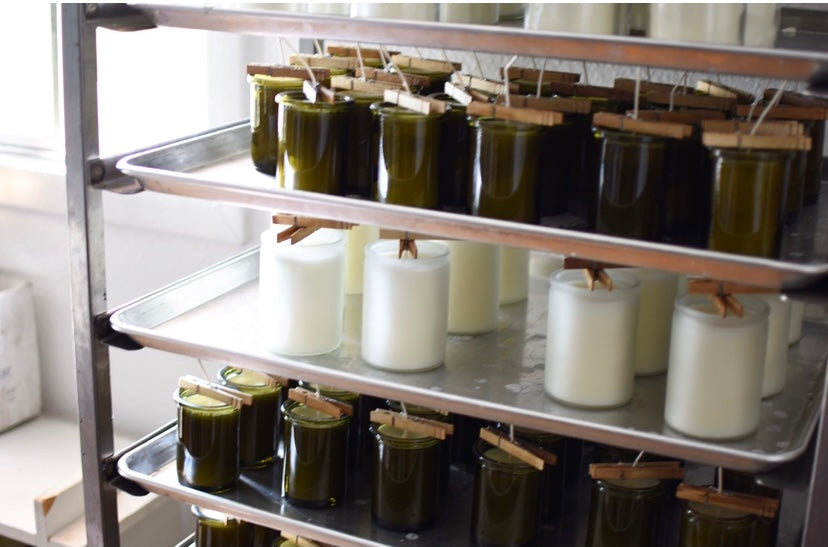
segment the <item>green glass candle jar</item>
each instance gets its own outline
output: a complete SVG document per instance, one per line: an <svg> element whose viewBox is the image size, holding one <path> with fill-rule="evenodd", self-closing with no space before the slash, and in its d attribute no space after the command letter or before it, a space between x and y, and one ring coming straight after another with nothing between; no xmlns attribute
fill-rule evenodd
<svg viewBox="0 0 828 547"><path fill-rule="evenodd" d="M756 477L747 473L728 470L723 470L722 483L725 490L740 492L778 500L782 500L782 491L759 483ZM779 511L775 518L756 516L752 541L752 547L775 547L777 543L779 524Z"/></svg>
<svg viewBox="0 0 828 547"><path fill-rule="evenodd" d="M808 157L809 151L797 151L792 155L786 180L785 219L786 222L791 222L796 219L804 201L804 194Z"/></svg>
<svg viewBox="0 0 828 547"><path fill-rule="evenodd" d="M359 467L361 460L361 449L363 430L367 436L368 427L370 423L363 409L362 395L335 387L299 381L299 386L309 390L351 405L353 409L353 417L349 420L348 449L348 468L355 469Z"/></svg>
<svg viewBox="0 0 828 547"><path fill-rule="evenodd" d="M540 164L544 155L545 131L542 126L488 118L479 118L474 122L473 135L474 146L470 203L471 214L479 216L530 223L538 221L537 192L541 169Z"/></svg>
<svg viewBox="0 0 828 547"><path fill-rule="evenodd" d="M426 115L397 106L384 103L374 103L371 108L379 124L377 185L374 194L378 202L429 208L437 208L439 204L440 150L442 145L440 139L445 115L436 113Z"/></svg>
<svg viewBox="0 0 828 547"><path fill-rule="evenodd" d="M370 199L377 174L377 153L378 131L377 122L370 109L371 105L376 102L382 102L384 96L374 93L351 90L340 93L344 96L351 97L354 101L353 105L352 122L349 129L348 154L348 171L344 193L348 196Z"/></svg>
<svg viewBox="0 0 828 547"><path fill-rule="evenodd" d="M540 166L540 173L538 185L538 213L540 217L558 215L566 212L568 205L568 186L576 171L576 162L579 143L574 122L568 120L564 123L546 129L546 141L543 160Z"/></svg>
<svg viewBox="0 0 828 547"><path fill-rule="evenodd" d="M546 465L542 473L542 479L540 511L541 524L555 523L560 516L563 508L565 459L564 460L564 438L559 435L516 426L514 430L515 437L540 447L551 453L556 455L557 459L556 465ZM509 428L501 426L507 432Z"/></svg>
<svg viewBox="0 0 828 547"><path fill-rule="evenodd" d="M682 506L678 547L753 547L753 532L756 519L753 515L746 513L707 504L692 502L685 502Z"/></svg>
<svg viewBox="0 0 828 547"><path fill-rule="evenodd" d="M598 193L595 227L597 233L645 240L656 241L661 239L664 198L667 139L648 135L606 130L601 129L594 133L601 150L599 162Z"/></svg>
<svg viewBox="0 0 828 547"><path fill-rule="evenodd" d="M470 151L470 128L465 106L455 101L448 95L444 93L435 93L429 97L448 102L448 109L442 129L440 156L439 196L440 208L448 211L464 213L468 213L468 207Z"/></svg>
<svg viewBox="0 0 828 547"><path fill-rule="evenodd" d="M668 145L665 183L664 220L662 241L670 243L695 247L702 247L706 245L709 222L711 189L709 171L710 165L708 156L699 135L686 139L670 139Z"/></svg>
<svg viewBox="0 0 828 547"><path fill-rule="evenodd" d="M341 195L347 178L348 140L352 115L353 99L349 97L339 98L332 104L321 101L311 103L300 90L279 93L276 97L279 108L277 180L282 188Z"/></svg>
<svg viewBox="0 0 828 547"><path fill-rule="evenodd" d="M541 472L517 459L500 449L481 441L474 447L479 464L475 476L471 528L472 538L479 547L515 547L529 545L535 540L538 528L537 509L540 499Z"/></svg>
<svg viewBox="0 0 828 547"><path fill-rule="evenodd" d="M294 401L287 401L282 410L285 424L284 439L283 488L285 496L293 503L300 506L315 507L334 506L344 498L346 485L348 428L349 416L336 418Z"/></svg>
<svg viewBox="0 0 828 547"><path fill-rule="evenodd" d="M257 525L253 525L253 538L252 547L273 547L275 543L280 538L281 532L264 526Z"/></svg>
<svg viewBox="0 0 828 547"><path fill-rule="evenodd" d="M454 441L454 435L450 435L445 441L439 443L439 459L440 485L441 491L445 491L448 486L450 478L451 454ZM453 418L451 414L441 412L437 410L417 405L406 403L405 408L406 412L413 416L446 423L452 423ZM402 406L400 402L387 400L385 405L394 412L402 413Z"/></svg>
<svg viewBox="0 0 828 547"><path fill-rule="evenodd" d="M712 159L712 202L708 246L712 250L773 258L779 254L783 213L785 202L785 176L792 154L784 151L713 148L710 152Z"/></svg>
<svg viewBox="0 0 828 547"><path fill-rule="evenodd" d="M809 151L807 160L805 181L803 191L803 205L810 205L817 203L819 198L822 176L823 150L824 150L826 127L826 120L815 120L810 127L810 136L812 140L811 150Z"/></svg>
<svg viewBox="0 0 828 547"><path fill-rule="evenodd" d="M212 510L195 506L190 507L196 518L195 547L248 547L253 545L253 525L226 514Z"/></svg>
<svg viewBox="0 0 828 547"><path fill-rule="evenodd" d="M252 396L252 404L243 406L240 412L240 428L239 457L241 466L251 468L264 467L273 463L278 443L278 417L282 387L276 383L268 382L264 375L250 373L242 369L226 365L219 372L219 379L222 383Z"/></svg>
<svg viewBox="0 0 828 547"><path fill-rule="evenodd" d="M178 404L177 419L177 444L176 461L178 480L184 485L204 491L217 492L228 490L236 485L240 473L239 462L239 447L240 413L239 409L181 387L175 392L174 397Z"/></svg>
<svg viewBox="0 0 828 547"><path fill-rule="evenodd" d="M438 504L439 484L439 440L425 435L410 432L388 425L371 424L373 443L371 467L372 471L372 515L375 521L387 528L403 531L416 531L425 528L434 521Z"/></svg>
<svg viewBox="0 0 828 547"><path fill-rule="evenodd" d="M627 479L593 481L586 547L597 547L634 546L639 547L657 546L660 516L664 495L664 489L661 481L650 479Z"/></svg>
<svg viewBox="0 0 828 547"><path fill-rule="evenodd" d="M273 176L276 170L278 151L278 106L274 99L278 93L289 90L301 89L304 80L298 78L276 77L261 75L255 75L248 78L250 85L250 117L251 139L251 158L256 169Z"/></svg>

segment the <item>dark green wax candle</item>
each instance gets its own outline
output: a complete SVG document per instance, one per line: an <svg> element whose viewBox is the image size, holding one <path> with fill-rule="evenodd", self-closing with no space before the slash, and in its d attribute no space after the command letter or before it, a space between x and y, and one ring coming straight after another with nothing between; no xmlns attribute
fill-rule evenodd
<svg viewBox="0 0 828 547"><path fill-rule="evenodd" d="M515 437L540 447L557 456L557 465L545 465L542 477L541 503L539 508L541 523L552 523L560 516L563 504L564 486L564 438L559 435L515 426L514 431ZM508 427L503 428L508 432Z"/></svg>
<svg viewBox="0 0 828 547"><path fill-rule="evenodd" d="M453 100L450 96L443 93L434 93L430 97L449 102L449 108L442 128L440 156L440 174L439 185L440 207L445 210L457 212L468 212L470 149L470 128L465 106Z"/></svg>
<svg viewBox="0 0 828 547"><path fill-rule="evenodd" d="M283 91L302 88L303 80L296 78L274 77L262 75L249 76L251 100L250 116L251 138L251 157L256 169L271 175L275 174L276 170L278 151L278 107L274 96Z"/></svg>
<svg viewBox="0 0 828 547"><path fill-rule="evenodd" d="M338 195L342 194L347 176L347 160L349 129L351 123L353 98L339 98L332 104L323 101L309 102L302 91L290 91L278 94L276 100L279 105L279 128L278 133L279 147L277 173L278 184L283 188L318 192Z"/></svg>
<svg viewBox="0 0 828 547"><path fill-rule="evenodd" d="M541 472L517 459L500 449L480 441L475 448L478 459L478 465L475 477L471 528L472 538L479 547L517 547L531 544L536 537L538 525L537 518L537 506L540 501Z"/></svg>
<svg viewBox="0 0 828 547"><path fill-rule="evenodd" d="M423 95L427 95L435 93L439 93L443 92L445 83L450 81L451 75L450 73L422 69L411 67L405 67L403 70L404 74L411 74L428 78L431 82L426 86L424 86L419 89L419 93Z"/></svg>
<svg viewBox="0 0 828 547"><path fill-rule="evenodd" d="M789 222L795 220L803 204L804 189L805 187L808 156L809 151L798 151L793 154L790 162L786 180L785 220Z"/></svg>
<svg viewBox="0 0 828 547"><path fill-rule="evenodd" d="M753 547L753 532L756 518L750 514L711 505L693 502L684 502L682 508L678 547Z"/></svg>
<svg viewBox="0 0 828 547"><path fill-rule="evenodd" d="M378 164L377 184L375 192L376 200L380 202L427 208L436 208L439 204L439 175L441 142L440 138L445 115L436 113L426 115L385 103L376 103L370 107L379 121Z"/></svg>
<svg viewBox="0 0 828 547"><path fill-rule="evenodd" d="M350 97L354 100L352 120L349 132L348 151L348 174L344 191L345 195L366 198L371 198L377 174L377 147L378 131L377 122L370 109L371 104L384 100L381 94L353 91L341 91L342 95Z"/></svg>
<svg viewBox="0 0 828 547"><path fill-rule="evenodd" d="M321 395L332 398L351 405L353 409L353 417L349 420L348 455L348 463L350 468L354 469L358 468L361 461L361 439L363 435L363 430L367 436L367 429L370 423L364 414L361 395L350 391L340 389L336 387L322 385L300 381L298 385L314 392L318 391Z"/></svg>
<svg viewBox="0 0 828 547"><path fill-rule="evenodd" d="M806 168L806 174L803 193L803 204L808 205L816 203L819 198L822 176L823 151L825 142L826 120L815 120L810 127L810 136L812 140L812 144L811 149L808 153L808 158Z"/></svg>
<svg viewBox="0 0 828 547"><path fill-rule="evenodd" d="M670 139L668 147L665 186L664 222L662 240L666 242L697 247L704 247L707 239L707 230L709 226L710 198L711 193L708 156L699 135L686 139Z"/></svg>
<svg viewBox="0 0 828 547"><path fill-rule="evenodd" d="M438 503L439 485L439 439L406 431L393 426L372 424L371 429L374 441L372 453L372 516L381 526L402 531L416 531L427 527L434 520Z"/></svg>
<svg viewBox="0 0 828 547"><path fill-rule="evenodd" d="M715 148L710 151L712 158L712 186L713 192L708 247L713 250L774 258L778 255L781 239L782 216L785 204L785 174L792 154L782 151L727 149Z"/></svg>
<svg viewBox="0 0 828 547"><path fill-rule="evenodd" d="M760 484L754 476L747 473L728 470L723 471L723 489L729 490L780 500L783 492L775 488ZM775 547L777 542L779 522L779 512L775 518L756 516L752 541L753 547Z"/></svg>
<svg viewBox="0 0 828 547"><path fill-rule="evenodd" d="M581 145L577 140L576 126L572 121L568 121L563 124L547 128L546 133L546 142L540 167L540 174L538 184L538 212L541 217L561 214L567 211L568 197L568 185L576 172L577 148Z"/></svg>
<svg viewBox="0 0 828 547"><path fill-rule="evenodd" d="M275 543L280 537L280 531L263 526L257 525L253 525L253 534L252 547L273 547Z"/></svg>
<svg viewBox="0 0 828 547"><path fill-rule="evenodd" d="M531 223L538 221L537 193L541 161L545 154L544 146L546 133L542 126L488 118L480 118L475 121L473 133L474 145L470 207L472 215Z"/></svg>
<svg viewBox="0 0 828 547"><path fill-rule="evenodd" d="M454 434L439 444L439 457L440 485L441 491L445 491L448 486L450 478L451 454L454 441ZM451 423L453 418L451 414L444 413L434 409L417 405L406 403L405 409L408 414L418 417L447 423ZM395 412L402 412L402 406L400 402L387 400L386 404L389 409Z"/></svg>
<svg viewBox="0 0 828 547"><path fill-rule="evenodd" d="M344 498L347 468L347 445L349 417L335 418L305 405L299 404L294 401L288 401L283 407L283 415L285 423L283 481L284 493L291 502L301 506L316 507L333 506Z"/></svg>
<svg viewBox="0 0 828 547"><path fill-rule="evenodd" d="M596 232L609 235L655 241L661 238L663 208L664 204L666 139L649 135L603 130L594 133L601 147L599 163L597 212L595 224Z"/></svg>
<svg viewBox="0 0 828 547"><path fill-rule="evenodd" d="M195 547L251 547L253 539L253 525L217 511L192 506L191 510L196 517Z"/></svg>
<svg viewBox="0 0 828 547"><path fill-rule="evenodd" d="M262 375L252 374L236 367L226 366L219 373L219 378L222 383L252 396L252 404L243 406L240 413L240 428L239 457L241 466L253 468L266 466L272 464L278 444L278 417L281 394L281 386L277 383L268 383Z"/></svg>
<svg viewBox="0 0 828 547"><path fill-rule="evenodd" d="M203 395L197 394L183 388L176 391L174 396L178 403L177 452L176 460L178 479L183 484L201 490L215 492L227 490L235 486L239 476L239 409Z"/></svg>
<svg viewBox="0 0 828 547"><path fill-rule="evenodd" d="M664 489L661 481L650 479L638 479L610 480L593 481L586 547L615 547L628 546L645 547L658 545L658 534L661 509L663 503Z"/></svg>

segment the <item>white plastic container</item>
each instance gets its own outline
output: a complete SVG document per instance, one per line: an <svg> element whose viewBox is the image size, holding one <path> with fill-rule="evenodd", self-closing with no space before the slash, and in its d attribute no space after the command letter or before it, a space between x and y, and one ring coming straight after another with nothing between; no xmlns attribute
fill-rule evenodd
<svg viewBox="0 0 828 547"><path fill-rule="evenodd" d="M33 301L29 282L4 276L0 276L0 432L40 414L41 408L41 385L40 366Z"/></svg>
<svg viewBox="0 0 828 547"><path fill-rule="evenodd" d="M698 42L724 44L739 44L741 40L741 23L743 4L731 3L650 3L648 36L660 40Z"/></svg>
<svg viewBox="0 0 828 547"><path fill-rule="evenodd" d="M527 29L593 34L615 34L618 5L611 3L528 3L524 24Z"/></svg>
<svg viewBox="0 0 828 547"><path fill-rule="evenodd" d="M744 296L738 297L744 308L743 318L730 315L722 319L708 295L689 294L677 300L674 313L665 406L665 421L675 430L694 437L715 440L735 439L749 435L758 428L769 309L761 299Z"/></svg>
<svg viewBox="0 0 828 547"><path fill-rule="evenodd" d="M668 366L671 328L674 303L678 289L678 277L675 273L646 268L631 268L623 270L636 277L640 284L640 298L638 320L636 335L636 346L634 371L636 375L651 375L665 372Z"/></svg>
<svg viewBox="0 0 828 547"><path fill-rule="evenodd" d="M346 232L346 262L345 285L345 294L349 295L354 294L361 294L363 290L363 268L365 251L365 247L379 239L379 228L375 226L365 225L359 225L352 228Z"/></svg>
<svg viewBox="0 0 828 547"><path fill-rule="evenodd" d="M280 226L268 229L261 235L259 288L260 336L261 342L268 351L286 355L313 355L327 353L336 349L342 341L344 303L345 247L342 231L322 228L293 246L289 241L276 244L277 233L286 227Z"/></svg>
<svg viewBox="0 0 828 547"><path fill-rule="evenodd" d="M634 379L635 340L640 289L638 281L633 277L617 271L608 272L613 281L613 290L609 291L597 284L593 291L588 290L581 270L561 270L552 277L550 282L545 373L545 389L550 396L562 402L580 407L605 408L620 406L630 401L633 395Z"/></svg>
<svg viewBox="0 0 828 547"><path fill-rule="evenodd" d="M500 256L500 305L511 304L524 301L528 297L529 287L530 252L526 249L502 246Z"/></svg>
<svg viewBox="0 0 828 547"><path fill-rule="evenodd" d="M439 3L439 20L443 22L479 24L493 24L497 22L499 18L500 3L458 3Z"/></svg>
<svg viewBox="0 0 828 547"><path fill-rule="evenodd" d="M434 368L442 364L445 355L447 334L450 264L450 250L444 245L427 241L417 241L418 259L405 255L398 259L398 241L382 240L366 247L362 318L362 358L371 365L386 370L410 372Z"/></svg>
<svg viewBox="0 0 828 547"><path fill-rule="evenodd" d="M448 321L448 334L474 335L492 331L497 328L500 294L500 274L501 250L499 246L477 242L453 240L438 242L451 249Z"/></svg>
<svg viewBox="0 0 828 547"><path fill-rule="evenodd" d="M362 17L419 21L436 21L438 14L438 3L373 3L355 2L351 4L350 17Z"/></svg>
<svg viewBox="0 0 828 547"><path fill-rule="evenodd" d="M791 303L786 296L777 294L764 294L760 296L769 307L769 315L768 330L762 388L762 398L769 397L778 393L783 389L786 379L788 360L788 338L791 315Z"/></svg>

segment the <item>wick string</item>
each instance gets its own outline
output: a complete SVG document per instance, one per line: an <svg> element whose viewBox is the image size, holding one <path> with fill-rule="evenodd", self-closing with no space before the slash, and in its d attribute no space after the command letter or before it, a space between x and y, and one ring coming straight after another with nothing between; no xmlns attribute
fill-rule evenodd
<svg viewBox="0 0 828 547"><path fill-rule="evenodd" d="M296 54L301 63L306 70L310 77L312 83L315 88L318 84L318 83L314 73L310 66L304 58L305 57L300 56L297 50L291 44L280 37L280 40L292 50L294 54Z"/></svg>
<svg viewBox="0 0 828 547"><path fill-rule="evenodd" d="M411 90L407 80L403 73L390 57L388 61L391 67L396 71L400 78L402 82L403 86L407 93L411 94ZM380 49L382 50L384 46L380 45Z"/></svg>
<svg viewBox="0 0 828 547"><path fill-rule="evenodd" d="M360 43L358 41L356 44L356 48L358 60L362 76L362 79L365 80L365 68L363 58L361 51Z"/></svg>
<svg viewBox="0 0 828 547"><path fill-rule="evenodd" d="M757 120L750 133L750 135L755 135L760 125L764 120L770 109L774 107L781 97L787 82L783 82L780 87L774 95L772 99L767 106L766 106Z"/></svg>
<svg viewBox="0 0 828 547"><path fill-rule="evenodd" d="M403 417L407 417L408 415L407 407L406 406L405 402L401 401L400 400L401 412L401 413Z"/></svg>
<svg viewBox="0 0 828 547"><path fill-rule="evenodd" d="M513 63L517 60L518 56L514 55L504 67L503 81L504 87L503 91L505 99L505 103L508 108L510 105L509 81L508 77L509 69Z"/></svg>
<svg viewBox="0 0 828 547"><path fill-rule="evenodd" d="M540 70L537 84L536 93L536 97L538 98L541 96L543 77L547 60L544 56L543 61Z"/></svg>
<svg viewBox="0 0 828 547"><path fill-rule="evenodd" d="M640 94L641 72L641 68L639 65L636 69L636 77L634 93L634 100L633 119L638 119L639 104Z"/></svg>
<svg viewBox="0 0 828 547"><path fill-rule="evenodd" d="M583 71L584 81L586 85L590 85L586 61L582 61L582 67Z"/></svg>
<svg viewBox="0 0 828 547"><path fill-rule="evenodd" d="M476 51L472 51L473 56L475 61L478 72L479 73L481 78L485 78L485 77L480 60Z"/></svg>
<svg viewBox="0 0 828 547"><path fill-rule="evenodd" d="M318 53L318 54L323 55L323 50L320 40L314 37L313 41L315 48Z"/></svg>
<svg viewBox="0 0 828 547"><path fill-rule="evenodd" d="M641 450L635 459L632 464L633 467L637 466L641 459L644 455L645 452Z"/></svg>
<svg viewBox="0 0 828 547"><path fill-rule="evenodd" d="M197 361L201 369L204 376L208 383L210 382L210 379L205 367L201 359L197 357Z"/></svg>

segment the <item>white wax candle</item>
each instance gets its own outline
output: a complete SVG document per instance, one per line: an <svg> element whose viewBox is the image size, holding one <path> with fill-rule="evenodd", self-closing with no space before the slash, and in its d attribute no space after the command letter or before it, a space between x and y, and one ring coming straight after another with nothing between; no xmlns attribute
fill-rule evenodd
<svg viewBox="0 0 828 547"><path fill-rule="evenodd" d="M524 17L526 7L526 3L499 3L499 20L508 20L519 19Z"/></svg>
<svg viewBox="0 0 828 547"><path fill-rule="evenodd" d="M529 285L529 272L530 252L526 249L502 246L500 257L500 304L511 304L523 301L528 297Z"/></svg>
<svg viewBox="0 0 828 547"><path fill-rule="evenodd" d="M778 5L773 3L751 3L745 4L743 44L749 46L770 48L774 46L776 38L779 19Z"/></svg>
<svg viewBox="0 0 828 547"><path fill-rule="evenodd" d="M346 242L346 257L345 294L361 294L363 290L363 270L365 247L369 244L379 239L379 228L375 226L365 225L358 225L347 231Z"/></svg>
<svg viewBox="0 0 828 547"><path fill-rule="evenodd" d="M337 15L341 15L348 16L350 13L350 4L345 2L339 3L311 2L305 4L305 9L307 13Z"/></svg>
<svg viewBox="0 0 828 547"><path fill-rule="evenodd" d="M804 317L804 302L797 300L790 300L791 304L791 314L788 337L788 344L791 345L797 343L800 339L802 335L802 324Z"/></svg>
<svg viewBox="0 0 828 547"><path fill-rule="evenodd" d="M500 4L496 3L439 3L439 20L445 22L461 23L484 24L493 24L498 21Z"/></svg>
<svg viewBox="0 0 828 547"><path fill-rule="evenodd" d="M529 273L530 277L538 277L547 280L551 275L559 270L563 268L563 256L558 254L535 251L530 251L529 268Z"/></svg>
<svg viewBox="0 0 828 547"><path fill-rule="evenodd" d="M450 280L448 318L448 332L452 334L480 334L494 330L497 326L500 296L500 265L501 251L499 246L475 242L454 240L440 242L451 250L450 267Z"/></svg>
<svg viewBox="0 0 828 547"><path fill-rule="evenodd" d="M276 236L285 226L268 228L261 236L259 289L260 337L263 344L269 351L287 355L312 355L330 352L340 345L342 337L344 302L344 238L340 230L320 229L294 246L289 241L277 244Z"/></svg>
<svg viewBox="0 0 828 547"><path fill-rule="evenodd" d="M428 21L436 21L438 13L438 3L371 3L355 2L351 4L350 17L367 17L393 19Z"/></svg>
<svg viewBox="0 0 828 547"><path fill-rule="evenodd" d="M636 375L649 375L662 373L667 370L673 309L678 289L677 274L648 268L630 268L624 270L635 277L640 283L640 298L636 340L636 353L634 369Z"/></svg>
<svg viewBox="0 0 828 547"><path fill-rule="evenodd" d="M397 371L415 371L433 368L441 364L444 358L447 334L450 265L448 248L435 242L418 241L418 259L406 255L398 259L398 241L386 241L375 242L366 248L362 316L362 358L375 367Z"/></svg>
<svg viewBox="0 0 828 547"><path fill-rule="evenodd" d="M648 36L656 39L672 41L684 41L729 44L740 44L740 29L743 4L724 3L718 4L684 3L651 3L650 7Z"/></svg>
<svg viewBox="0 0 828 547"><path fill-rule="evenodd" d="M640 288L637 279L619 271L609 272L614 286L611 292L597 284L593 292L587 289L582 270L561 270L552 277L550 286L545 373L545 388L547 393L557 400L577 406L600 408L619 406L629 402L633 395L634 377L635 336Z"/></svg>
<svg viewBox="0 0 828 547"><path fill-rule="evenodd" d="M769 307L769 313L768 330L762 388L762 398L777 394L783 389L786 378L788 359L788 337L791 314L791 303L784 295L774 294L762 294L761 298Z"/></svg>
<svg viewBox="0 0 828 547"><path fill-rule="evenodd" d="M689 279L686 274L678 274L677 279L677 297L683 296L688 293Z"/></svg>
<svg viewBox="0 0 828 547"><path fill-rule="evenodd" d="M617 4L609 3L529 3L527 7L524 27L528 29L594 34L614 34L616 25L617 11Z"/></svg>
<svg viewBox="0 0 828 547"><path fill-rule="evenodd" d="M690 436L717 440L743 437L755 431L758 425L768 320L768 306L761 299L739 296L745 312L741 318L730 314L725 318L721 317L707 295L689 294L677 300L673 320L665 406L665 420L673 428Z"/></svg>

